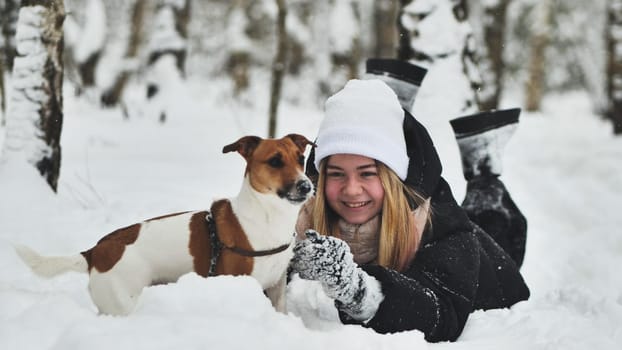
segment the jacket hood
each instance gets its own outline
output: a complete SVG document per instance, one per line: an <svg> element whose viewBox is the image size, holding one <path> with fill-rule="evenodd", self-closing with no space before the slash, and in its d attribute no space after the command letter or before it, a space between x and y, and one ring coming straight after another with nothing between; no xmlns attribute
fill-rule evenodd
<svg viewBox="0 0 622 350"><path fill-rule="evenodd" d="M458 230L468 228L469 219L464 211L457 203L449 185L441 175L442 171L441 161L430 136L425 127L406 110L403 127L409 161L408 173L404 182L413 188L425 197L431 199L432 219L431 227L424 232L421 243L425 244L431 242Z"/></svg>
<svg viewBox="0 0 622 350"><path fill-rule="evenodd" d="M404 109L404 115L403 128L409 162L407 175L404 182L413 188L426 198L432 197L438 185L441 178L442 166L439 157L432 140L429 134L423 125L413 117L414 116Z"/></svg>

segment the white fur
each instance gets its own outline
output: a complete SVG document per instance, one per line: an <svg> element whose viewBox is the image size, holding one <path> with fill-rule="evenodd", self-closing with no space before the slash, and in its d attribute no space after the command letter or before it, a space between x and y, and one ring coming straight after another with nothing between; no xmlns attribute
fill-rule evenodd
<svg viewBox="0 0 622 350"><path fill-rule="evenodd" d="M275 248L293 242L294 236L294 229L300 207L291 203L272 194L259 193L251 187L248 178L245 178L242 187L238 196L231 200L232 208L248 238L250 243L255 251ZM281 276L275 276L274 271L285 271L289 262L293 255L293 243L287 250L275 255L255 258L252 276L258 280L264 289L274 286L279 280Z"/></svg>
<svg viewBox="0 0 622 350"><path fill-rule="evenodd" d="M193 258L188 251L190 235L189 223L195 211L142 223L137 240L133 244L127 245L120 260L108 271L100 272L95 268L90 269L89 290L93 301L101 313L116 315L127 315L134 309L143 288L153 284L174 282L183 274L193 271ZM264 194L254 190L246 176L237 197L230 199L233 210L254 250L269 250L293 242L294 229L301 203L293 204L273 193ZM285 312L285 291L286 271L293 252L293 244L286 250L276 254L255 258L251 276L257 279L275 307L278 311ZM19 256L39 275L49 277L68 271L87 272L88 268L85 258L81 254L65 257L42 257L31 249L23 246L15 246ZM308 180L305 175L301 172L298 178Z"/></svg>
<svg viewBox="0 0 622 350"><path fill-rule="evenodd" d="M95 269L91 270L89 282L89 291L94 302L98 307L99 311L106 314L121 315L129 314L134 308L138 298L144 287L154 284L174 282L184 274L193 271L193 258L188 252L190 234L189 225L190 219L196 211L142 223L137 240L132 244L127 246L122 257L111 270L101 273Z"/></svg>
<svg viewBox="0 0 622 350"><path fill-rule="evenodd" d="M29 247L21 245L14 245L15 249L20 257L37 275L48 278L70 271L83 272L87 272L88 268L87 263L83 256L79 254L65 257L61 256L57 257L43 257Z"/></svg>
<svg viewBox="0 0 622 350"><path fill-rule="evenodd" d="M265 290L273 305L279 311L286 313L285 289L286 285L286 273L288 265L293 255L293 245L296 221L301 206L292 204L287 201L272 194L264 194L254 190L250 184L248 177L245 177L241 190L237 197L231 200L232 208L248 238L250 243L254 250L267 250L290 243L289 249L274 255L255 258L251 276L258 280L261 285ZM309 180L304 174L300 174L299 179Z"/></svg>

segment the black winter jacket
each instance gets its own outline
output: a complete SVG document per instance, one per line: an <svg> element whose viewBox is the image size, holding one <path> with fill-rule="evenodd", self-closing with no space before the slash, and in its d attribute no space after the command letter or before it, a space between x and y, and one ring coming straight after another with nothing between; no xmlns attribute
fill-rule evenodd
<svg viewBox="0 0 622 350"><path fill-rule="evenodd" d="M463 209L457 204L446 181L441 176L441 166L436 150L425 128L406 111L404 123L405 138L410 159L408 176L405 182L427 196L431 197L432 222L423 234L421 245L410 267L402 273L376 265L366 265L361 267L380 282L384 298L374 317L363 325L381 333L389 333L416 329L422 331L428 341L454 341L459 337L471 312L478 309L506 308L529 297L529 291L514 261L486 232L470 221ZM347 314L340 312L340 317L343 323L361 323L350 318Z"/></svg>

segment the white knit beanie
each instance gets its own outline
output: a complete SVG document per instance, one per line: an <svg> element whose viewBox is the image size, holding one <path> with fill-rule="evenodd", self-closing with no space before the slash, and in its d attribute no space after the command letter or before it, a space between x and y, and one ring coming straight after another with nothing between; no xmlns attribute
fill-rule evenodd
<svg viewBox="0 0 622 350"><path fill-rule="evenodd" d="M317 146L315 150L315 165L317 170L321 160L331 155L338 154L352 154L365 156L382 162L394 171L402 181L407 175L409 159L407 155L403 131L404 112L396 95L388 85L380 80L373 79L369 80L350 80L343 89L326 100L325 109L325 117L320 126L316 142Z"/></svg>

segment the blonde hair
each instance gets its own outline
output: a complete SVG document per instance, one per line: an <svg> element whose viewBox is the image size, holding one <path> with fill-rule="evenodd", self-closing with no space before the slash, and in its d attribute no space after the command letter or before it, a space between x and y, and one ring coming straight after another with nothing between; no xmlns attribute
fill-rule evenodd
<svg viewBox="0 0 622 350"><path fill-rule="evenodd" d="M379 245L377 263L382 266L402 272L410 265L419 246L420 238L411 210L409 203L414 202L418 207L424 204L425 198L403 183L393 171L381 162L376 160L376 164L380 181L384 189L384 198L380 221ZM328 205L324 194L327 157L321 161L320 165L316 197L313 210L313 227L319 232L332 236L339 237L340 233L337 223L339 217ZM429 222L429 213L428 218L425 222Z"/></svg>

